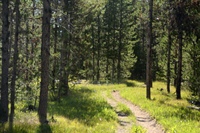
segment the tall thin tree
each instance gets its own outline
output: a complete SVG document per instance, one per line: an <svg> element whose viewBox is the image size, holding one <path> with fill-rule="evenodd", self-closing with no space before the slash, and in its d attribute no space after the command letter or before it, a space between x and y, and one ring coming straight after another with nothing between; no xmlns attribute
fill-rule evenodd
<svg viewBox="0 0 200 133"><path fill-rule="evenodd" d="M50 0L43 0L43 11L42 28L42 38L41 55L41 83L40 96L39 107L38 111L39 117L40 122L43 123L47 122L47 111L48 97L49 73L49 65L50 47L50 23L51 13Z"/></svg>
<svg viewBox="0 0 200 133"><path fill-rule="evenodd" d="M171 49L172 42L171 35L171 12L169 9L169 18L168 22L169 20L168 25L168 54L167 69L167 90L169 94L170 92L170 63ZM171 1L172 0L169 0L169 5Z"/></svg>
<svg viewBox="0 0 200 133"><path fill-rule="evenodd" d="M150 87L151 77L152 79L150 71L151 67L151 53L152 37L152 20L153 4L153 0L149 0L149 26L148 37L147 52L147 65L146 72L147 70L146 78L147 92L147 96L146 94L147 99L151 99L151 94L150 89L151 85Z"/></svg>
<svg viewBox="0 0 200 133"><path fill-rule="evenodd" d="M1 87L1 95L0 112L0 122L2 122L3 123L8 121L8 111L9 113L8 104L8 77L9 59L9 54L8 50L9 44L9 23L8 19L9 13L9 7L8 9L9 4L9 0L2 0L2 19L3 23L2 28L2 70Z"/></svg>
<svg viewBox="0 0 200 133"><path fill-rule="evenodd" d="M11 82L11 98L10 96L11 102L11 111L9 120L10 124L10 128L12 132L13 122L14 112L14 108L15 92L15 86L16 76L17 68L18 52L18 38L19 30L18 30L20 22L20 18L18 17L20 17L19 6L20 1L18 0L16 0L15 6L16 14L16 18L15 22L16 20L15 29L15 39L14 50L13 65L12 77Z"/></svg>

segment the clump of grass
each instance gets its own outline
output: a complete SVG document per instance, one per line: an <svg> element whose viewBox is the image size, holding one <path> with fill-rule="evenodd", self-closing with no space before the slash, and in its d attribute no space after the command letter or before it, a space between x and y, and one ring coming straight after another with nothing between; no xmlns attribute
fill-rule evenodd
<svg viewBox="0 0 200 133"><path fill-rule="evenodd" d="M118 106L118 110L121 110L119 111L127 115L131 115L132 113L132 112L126 105L122 103L118 103L117 108Z"/></svg>
<svg viewBox="0 0 200 133"><path fill-rule="evenodd" d="M141 126L139 126L133 125L131 129L131 132L134 133L146 133L148 131Z"/></svg>

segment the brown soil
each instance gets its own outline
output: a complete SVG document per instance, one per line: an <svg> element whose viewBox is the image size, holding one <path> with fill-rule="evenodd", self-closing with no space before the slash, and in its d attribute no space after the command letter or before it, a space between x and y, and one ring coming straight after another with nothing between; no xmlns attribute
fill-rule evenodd
<svg viewBox="0 0 200 133"><path fill-rule="evenodd" d="M146 112L140 109L141 108L137 106L131 103L131 102L124 99L120 96L119 91L114 91L113 90L112 95L114 99L114 100L111 99L106 97L106 99L108 102L112 107L116 107L118 102L120 102L124 104L128 107L129 107L133 114L135 115L136 119L136 124L141 126L147 129L147 133L165 133L165 131L163 130L161 125L157 123L155 119L152 119L150 115ZM133 123L127 116L122 114L119 111L118 113L117 111L120 124L118 128L118 133L130 132L128 131Z"/></svg>

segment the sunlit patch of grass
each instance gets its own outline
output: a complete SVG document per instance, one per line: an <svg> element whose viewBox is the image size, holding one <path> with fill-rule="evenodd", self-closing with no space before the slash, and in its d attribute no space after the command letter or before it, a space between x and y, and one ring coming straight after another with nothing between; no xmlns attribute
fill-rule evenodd
<svg viewBox="0 0 200 133"><path fill-rule="evenodd" d="M146 88L140 86L131 88L127 88L124 90L120 90L120 95L128 100L129 100L135 104L140 106L143 109L150 113L152 117L157 119L158 123L162 124L165 129L168 132L179 132L183 133L194 132L199 132L198 126L199 127L200 126L199 122L200 118L200 112L196 110L192 110L187 108L188 105L189 107L189 103L187 101L188 96L189 92L185 90L182 90L182 99L180 100L176 100L175 89L174 87L171 87L171 92L172 93L168 94L166 88L166 84L162 82L155 82L153 83L153 87L151 90L151 96L152 100L147 100L146 97ZM165 89L161 92L160 90L161 88Z"/></svg>
<svg viewBox="0 0 200 133"><path fill-rule="evenodd" d="M134 133L145 133L149 130L144 129L142 126L134 125L131 127L131 132Z"/></svg>
<svg viewBox="0 0 200 133"><path fill-rule="evenodd" d="M131 111L126 105L122 103L118 103L117 108L119 109L117 110L121 110L119 111L127 115L131 115L133 113Z"/></svg>
<svg viewBox="0 0 200 133"><path fill-rule="evenodd" d="M110 84L92 85L88 85L89 88L97 89L102 90L106 90L109 97L111 97L110 93L114 90L118 90L120 91L120 95L126 99L131 101L134 104L138 105L144 110L145 110L151 114L152 118L156 119L158 123L160 123L167 132L174 132L189 133L187 132L198 133L199 131L200 125L199 120L200 122L200 112L197 110L193 110L186 107L191 105L186 101L190 98L189 95L192 94L188 91L184 89L181 92L182 99L178 100L176 98L176 93L175 87L171 86L170 89L171 93L168 94L167 91L166 83L157 81L153 83L153 88L151 88L151 99L153 100L147 100L146 97L146 88L143 82L134 81L128 80L128 82L124 81L123 81L119 84ZM140 131L140 127L138 127L133 125L132 130L133 128L132 132L138 131L143 133L143 129ZM161 88L165 90L161 91Z"/></svg>

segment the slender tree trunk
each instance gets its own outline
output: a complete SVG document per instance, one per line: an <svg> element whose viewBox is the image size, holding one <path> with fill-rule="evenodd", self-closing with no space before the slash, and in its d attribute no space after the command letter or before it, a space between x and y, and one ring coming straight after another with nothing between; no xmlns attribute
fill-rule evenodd
<svg viewBox="0 0 200 133"><path fill-rule="evenodd" d="M48 94L49 76L49 65L50 47L50 23L51 13L50 0L43 0L43 12L42 29L42 38L41 55L41 85L40 96L39 107L38 111L40 123L46 123L47 121L47 108Z"/></svg>
<svg viewBox="0 0 200 133"><path fill-rule="evenodd" d="M113 49L114 55L112 59L112 80L114 80L115 76L114 77L115 67L115 47L116 43L115 45L116 41L115 38L116 40L115 33L115 27L116 29L115 24L116 19L115 8L115 1L113 0L113 6L114 4L113 11L114 15L113 22Z"/></svg>
<svg viewBox="0 0 200 133"><path fill-rule="evenodd" d="M106 64L106 77L108 77L108 73L109 61L108 52L109 54L109 40L110 42L109 37L109 33L108 31L107 38L107 43L106 41L107 45L107 49L106 47L107 53L106 59L107 57Z"/></svg>
<svg viewBox="0 0 200 133"><path fill-rule="evenodd" d="M31 45L31 53L32 57L31 55L31 60L33 60L33 56L34 48L34 42L32 42ZM35 0L31 0L33 1L33 14L32 12L33 15L33 19L35 15ZM32 27L32 31L36 30L34 29L35 27L33 22Z"/></svg>
<svg viewBox="0 0 200 133"><path fill-rule="evenodd" d="M93 59L93 82L94 80L95 73L95 69L94 56L95 51L94 48L94 28L92 24L92 38L93 52L92 51Z"/></svg>
<svg viewBox="0 0 200 133"><path fill-rule="evenodd" d="M176 59L174 59L174 71L175 75L176 75L177 75L177 63L178 63ZM175 76L174 78L174 86L177 86L177 77ZM176 43L175 44L175 48L176 46L175 51L175 58L177 58L177 48L178 50Z"/></svg>
<svg viewBox="0 0 200 133"><path fill-rule="evenodd" d="M27 65L26 72L26 78L25 78L27 86L28 88L28 83L27 85L28 79L28 75L29 77L28 72L28 57L29 53L28 48L29 39L28 36L28 32L26 35L26 61ZM27 19L26 28L27 33L29 28L29 26L28 28L29 24Z"/></svg>
<svg viewBox="0 0 200 133"><path fill-rule="evenodd" d="M100 62L99 64L100 58L100 14L98 14L98 49L97 53L98 51L97 56L97 81L99 81L100 75Z"/></svg>
<svg viewBox="0 0 200 133"><path fill-rule="evenodd" d="M11 83L11 98L10 96L11 102L11 110L9 122L10 125L9 125L12 132L13 127L13 123L14 111L14 107L15 91L15 86L16 76L17 68L18 52L18 36L19 32L18 30L20 21L18 20L20 19L19 4L20 1L18 0L16 0L15 8L16 12L16 18L15 33L15 40L14 51L13 66L12 76Z"/></svg>
<svg viewBox="0 0 200 133"><path fill-rule="evenodd" d="M121 75L121 53L122 47L121 49L122 45L122 39L121 41L122 37L122 24L123 26L122 19L122 13L123 9L122 8L123 4L122 0L120 2L120 25L119 29L120 27L119 31L120 37L119 38L119 42L118 57L118 62L117 66L118 72L117 70L117 75L118 83L120 81Z"/></svg>
<svg viewBox="0 0 200 133"><path fill-rule="evenodd" d="M182 40L183 36L182 25L182 18L183 20L182 13L182 6L178 6L178 9L176 13L177 17L176 15L176 20L178 27L178 35L179 45L178 52L179 50L178 59L178 70L177 81L177 85L176 89L177 99L181 99L181 85L182 69L182 47L183 45ZM183 5L184 1L183 2L182 0L181 5Z"/></svg>
<svg viewBox="0 0 200 133"><path fill-rule="evenodd" d="M153 57L152 57L152 49L150 48L150 88L152 88L153 87L153 70L152 69L153 69ZM152 45L152 44L151 44ZM151 47L152 47L152 46Z"/></svg>
<svg viewBox="0 0 200 133"><path fill-rule="evenodd" d="M55 80L56 76L55 78L56 74L55 76L56 70L56 57L54 57L54 59L53 63L54 61L53 65L53 69L52 74L53 78L52 83L52 89L54 92L55 88L55 82L56 78ZM57 18L55 18L55 23L56 21L55 28L55 37L54 40L55 38L54 47L54 54L57 53ZM55 7L57 10L57 0L55 0Z"/></svg>
<svg viewBox="0 0 200 133"><path fill-rule="evenodd" d="M169 23L168 28L168 55L167 70L167 90L169 94L170 92L170 63L171 49L171 41L172 43L171 36L171 21L170 23L171 14L169 10L169 21L168 25Z"/></svg>
<svg viewBox="0 0 200 133"><path fill-rule="evenodd" d="M3 123L8 121L8 111L9 113L8 104L8 77L9 59L9 54L8 50L9 44L9 23L8 19L9 13L9 7L8 9L9 4L9 0L3 0L2 3L2 19L3 23L2 28L2 70L1 87L1 96L0 115L0 123Z"/></svg>
<svg viewBox="0 0 200 133"><path fill-rule="evenodd" d="M10 22L10 37L9 50L9 60L11 58L12 54L11 52L13 39L12 40L13 30L13 13L12 9L10 9L11 13Z"/></svg>
<svg viewBox="0 0 200 133"><path fill-rule="evenodd" d="M63 77L64 69L64 50L61 50L61 61L60 68L61 66L60 75L59 77L61 78L59 78L60 82L59 81L58 95L58 101L60 104L61 96L62 87L63 85L61 84L65 84L62 82L64 81ZM62 46L60 47L64 48L65 41L64 39ZM63 31L62 34L64 34Z"/></svg>
<svg viewBox="0 0 200 133"><path fill-rule="evenodd" d="M179 47L178 51L179 49L178 62L178 68L177 83L176 93L177 95L177 99L181 99L181 79L182 75L181 77L182 73L182 44L183 46L182 41L182 28L179 28L179 33L178 37L179 43Z"/></svg>
<svg viewBox="0 0 200 133"><path fill-rule="evenodd" d="M177 82L177 86L176 91L177 95L177 99L181 99L181 84L182 70L182 44L183 46L182 41L182 33L179 33L179 54L178 59L179 57L178 61L179 59L178 64L178 69ZM181 31L183 30L179 31L179 32L183 32Z"/></svg>
<svg viewBox="0 0 200 133"><path fill-rule="evenodd" d="M146 69L147 73L146 76L147 92L147 96L146 94L147 99L151 99L150 84L151 80L150 77L151 79L151 74L150 72L152 68L151 67L151 53L152 37L152 20L153 4L153 0L149 0L149 26L148 37L147 52L147 71Z"/></svg>

